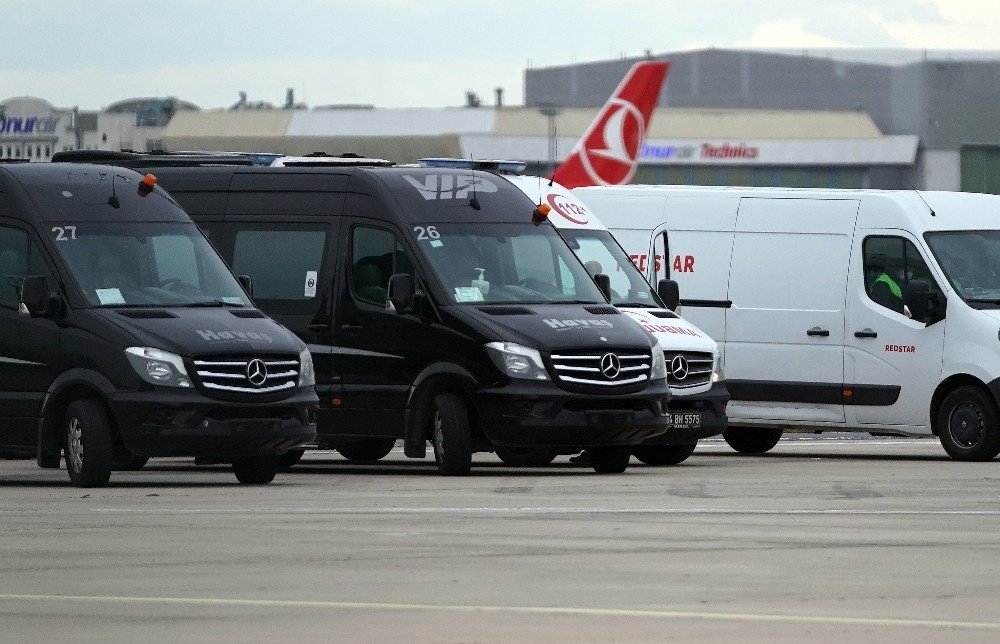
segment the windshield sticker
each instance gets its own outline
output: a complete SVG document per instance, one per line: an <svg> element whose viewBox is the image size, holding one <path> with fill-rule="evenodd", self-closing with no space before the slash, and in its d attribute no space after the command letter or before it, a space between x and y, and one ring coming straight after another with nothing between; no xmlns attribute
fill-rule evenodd
<svg viewBox="0 0 1000 644"><path fill-rule="evenodd" d="M224 303L236 306L244 306L244 301L239 297L230 297L222 297L221 300Z"/></svg>
<svg viewBox="0 0 1000 644"><path fill-rule="evenodd" d="M454 287L456 302L460 303L467 302L480 302L484 301L484 297L482 291L477 287Z"/></svg>
<svg viewBox="0 0 1000 644"><path fill-rule="evenodd" d="M438 248L443 247L444 243L440 240L431 240L429 243L431 247L436 248Z"/></svg>
<svg viewBox="0 0 1000 644"><path fill-rule="evenodd" d="M307 271L305 279L304 297L313 298L316 296L317 289L318 273L317 271Z"/></svg>
<svg viewBox="0 0 1000 644"><path fill-rule="evenodd" d="M101 305L125 304L126 302L121 292L118 288L103 288L99 289L95 289L95 293Z"/></svg>

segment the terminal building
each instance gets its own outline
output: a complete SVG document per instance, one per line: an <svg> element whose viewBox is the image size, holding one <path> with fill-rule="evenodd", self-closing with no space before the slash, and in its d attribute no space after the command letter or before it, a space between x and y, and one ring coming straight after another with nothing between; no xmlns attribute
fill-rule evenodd
<svg viewBox="0 0 1000 644"><path fill-rule="evenodd" d="M916 188L1000 193L1000 91L1000 52L921 52L898 50L838 50L830 52L776 52L710 49L647 56L672 62L640 159L635 183L863 188ZM39 99L18 98L0 102L0 156L45 160L61 149L224 150L293 154L353 152L409 164L427 156L527 160L529 173L546 174L569 152L636 59L621 59L524 71L524 105L470 106L449 108L378 108L362 105L332 105L308 109L288 97L283 108L241 101L228 109L204 110L178 99L137 99L121 101L97 113L58 109Z"/></svg>

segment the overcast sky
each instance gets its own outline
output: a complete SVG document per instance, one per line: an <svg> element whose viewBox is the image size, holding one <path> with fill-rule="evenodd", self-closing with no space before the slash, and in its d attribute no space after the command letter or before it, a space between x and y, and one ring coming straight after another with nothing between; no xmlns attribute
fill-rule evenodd
<svg viewBox="0 0 1000 644"><path fill-rule="evenodd" d="M505 87L509 104L522 102L523 69L638 55L648 48L656 53L708 47L829 49L843 47L1000 50L1000 3L989 0L658 0L461 0L141 0L0 0L0 99L23 95L40 96L62 107L76 105L91 110L123 98L174 95L206 108L227 106L236 101L238 90L248 91L250 99L281 103L287 86L311 106L332 103L372 103L383 107L460 105L468 88L490 101L494 87Z"/></svg>

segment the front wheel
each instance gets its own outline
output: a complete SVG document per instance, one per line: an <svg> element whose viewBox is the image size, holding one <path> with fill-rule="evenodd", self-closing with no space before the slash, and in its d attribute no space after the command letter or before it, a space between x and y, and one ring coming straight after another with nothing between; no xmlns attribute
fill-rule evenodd
<svg viewBox="0 0 1000 644"><path fill-rule="evenodd" d="M652 466L674 465L685 461L695 450L697 442L669 445L640 445L632 448L632 453L639 461Z"/></svg>
<svg viewBox="0 0 1000 644"><path fill-rule="evenodd" d="M113 445L111 424L107 412L101 403L92 399L76 400L68 406L64 422L64 445L67 469L71 482L78 487L102 487L108 483L112 470Z"/></svg>
<svg viewBox="0 0 1000 644"><path fill-rule="evenodd" d="M988 393L977 387L964 386L956 389L946 396L938 413L937 426L940 441L948 454L955 459L963 461L989 461L996 457L1000 450L1000 430L996 405Z"/></svg>
<svg viewBox="0 0 1000 644"><path fill-rule="evenodd" d="M505 463L517 467L539 467L547 465L552 462L557 455L556 451L552 448L540 447L511 447L495 446L495 454Z"/></svg>
<svg viewBox="0 0 1000 644"><path fill-rule="evenodd" d="M627 446L605 446L590 449L591 463L595 472L603 474L615 474L624 472L627 468L631 455L631 448Z"/></svg>
<svg viewBox="0 0 1000 644"><path fill-rule="evenodd" d="M389 454L394 447L396 442L396 438L370 438L339 446L336 448L344 457L353 462L364 463L377 461Z"/></svg>
<svg viewBox="0 0 1000 644"><path fill-rule="evenodd" d="M262 455L233 460L232 464L233 470L239 482L248 485L262 485L270 483L275 477L279 468L280 456L268 455Z"/></svg>
<svg viewBox="0 0 1000 644"><path fill-rule="evenodd" d="M469 415L465 402L461 395L450 393L436 395L434 402L434 409L432 417L433 447L439 474L447 476L464 476L470 472L472 451L471 446L471 433Z"/></svg>
<svg viewBox="0 0 1000 644"><path fill-rule="evenodd" d="M782 437L782 430L773 428L742 427L726 429L723 433L724 440L736 451L743 454L762 454L773 448Z"/></svg>

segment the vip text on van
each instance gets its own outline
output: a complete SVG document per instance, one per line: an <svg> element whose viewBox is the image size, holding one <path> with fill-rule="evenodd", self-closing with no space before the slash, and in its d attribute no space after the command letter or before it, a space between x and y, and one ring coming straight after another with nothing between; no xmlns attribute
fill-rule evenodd
<svg viewBox="0 0 1000 644"><path fill-rule="evenodd" d="M308 341L315 361L321 405L317 442L357 461L374 461L388 454L397 439L403 439L407 456L424 457L430 441L441 474L467 474L473 451L491 451L535 457L542 452L569 453L590 447L596 472L620 472L627 467L631 447L666 431L669 395L662 352L638 323L609 305L581 263L549 223L532 224L533 202L507 180L485 172L401 167L212 167L194 158L192 166L152 169L209 235L236 272L252 276L259 306ZM148 164L154 156L136 155L114 162Z"/></svg>
<svg viewBox="0 0 1000 644"><path fill-rule="evenodd" d="M5 457L37 457L40 467L57 468L64 453L71 481L80 486L104 486L114 469L136 469L154 456L194 456L218 462L231 462L238 479L245 483L267 483L274 477L281 454L315 438L310 419L317 405L310 354L299 339L255 309L235 278L186 214L155 182L155 177L120 168L64 164L13 163L0 165L0 395L3 399L0 450Z"/></svg>
<svg viewBox="0 0 1000 644"><path fill-rule="evenodd" d="M946 451L959 460L990 460L1000 452L1000 197L980 194L904 191L665 187L582 188L577 193L601 216L638 262L653 274L656 256L668 255L662 263L680 285L686 315L721 343L730 392L728 443L741 452L762 452L774 446L783 431L846 430L909 436L937 435Z"/></svg>

